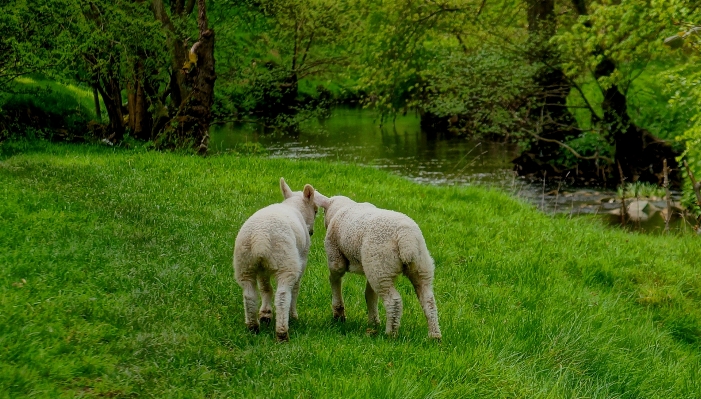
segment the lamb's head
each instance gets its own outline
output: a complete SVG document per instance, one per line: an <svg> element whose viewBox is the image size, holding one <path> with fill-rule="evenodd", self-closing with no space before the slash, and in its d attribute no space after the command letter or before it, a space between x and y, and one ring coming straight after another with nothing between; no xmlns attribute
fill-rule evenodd
<svg viewBox="0 0 701 399"><path fill-rule="evenodd" d="M322 207L324 210L324 217L325 227L328 228L330 222L334 217L338 211L346 206L354 204L356 202L345 196L336 196L329 198L325 196L319 192L316 192L314 199L316 205Z"/></svg>
<svg viewBox="0 0 701 399"><path fill-rule="evenodd" d="M314 226L314 220L318 210L318 207L315 203L315 190L311 185L306 184L302 192L293 192L282 177L280 180L280 186L284 199L283 203L286 203L295 208L302 214L310 236L313 234Z"/></svg>

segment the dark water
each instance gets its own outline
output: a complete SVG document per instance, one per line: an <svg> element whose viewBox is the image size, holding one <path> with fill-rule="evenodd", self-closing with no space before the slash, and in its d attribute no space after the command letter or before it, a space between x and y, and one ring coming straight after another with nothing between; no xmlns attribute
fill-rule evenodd
<svg viewBox="0 0 701 399"><path fill-rule="evenodd" d="M420 129L418 115L401 116L381 128L374 112L360 109L335 109L331 118L312 121L301 126L299 134L294 136L262 132L259 126L251 124L216 126L211 133L211 148L220 151L240 148L243 143L257 143L266 149L271 157L320 159L367 165L387 170L419 183L445 185L481 185L499 188L532 204L545 212L569 215L596 215L612 225L620 227L621 217L612 213L620 212L621 204L614 191L548 186L526 181L514 175L512 161L518 154L518 147L512 144L452 137L433 137ZM638 220L626 222L626 228L646 232L661 232L664 228L664 219L660 211L666 204L658 198L652 198ZM677 231L692 230L688 220L676 216L679 212L673 212L671 228ZM679 196L676 192L673 199L678 203Z"/></svg>

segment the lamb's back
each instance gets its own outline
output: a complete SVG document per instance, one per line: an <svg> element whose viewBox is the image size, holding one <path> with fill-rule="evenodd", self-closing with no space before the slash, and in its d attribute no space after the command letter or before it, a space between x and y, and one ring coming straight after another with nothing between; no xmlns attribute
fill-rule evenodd
<svg viewBox="0 0 701 399"><path fill-rule="evenodd" d="M253 254L268 254L277 248L293 245L298 248L302 248L305 243L305 237L308 241L308 234L304 234L306 228L301 220L301 214L290 207L283 204L274 204L256 211L243 225L237 235L236 246Z"/></svg>
<svg viewBox="0 0 701 399"><path fill-rule="evenodd" d="M379 208L367 203L361 203L349 206L340 212L330 226L334 231L334 237L339 243L341 247L349 251L358 252L363 246L374 245L389 245L396 246L398 241L409 236L422 235L418 226L410 217L402 213Z"/></svg>

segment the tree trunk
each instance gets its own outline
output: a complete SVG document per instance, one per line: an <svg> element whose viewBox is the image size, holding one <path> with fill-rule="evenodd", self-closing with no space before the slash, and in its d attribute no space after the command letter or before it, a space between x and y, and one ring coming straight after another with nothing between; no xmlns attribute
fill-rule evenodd
<svg viewBox="0 0 701 399"><path fill-rule="evenodd" d="M99 95L97 85L93 85L93 92L95 107L96 117L98 122L100 122L102 118L101 108L100 107Z"/></svg>
<svg viewBox="0 0 701 399"><path fill-rule="evenodd" d="M98 84L97 87L103 99L109 120L108 128L110 135L106 138L113 142L121 141L124 135L124 118L122 108L121 90L118 78L111 76L106 78L105 77L103 84Z"/></svg>
<svg viewBox="0 0 701 399"><path fill-rule="evenodd" d="M211 110L213 103L214 86L216 78L214 52L215 38L214 31L208 28L205 0L197 0L198 14L199 39L191 48L186 62L182 64L182 73L184 77L184 86L189 94L182 99L177 114L168 125L157 141L157 145L191 145L201 154L207 153L209 142L209 136L208 132L211 119Z"/></svg>
<svg viewBox="0 0 701 399"><path fill-rule="evenodd" d="M572 130L566 127L572 124L572 119L566 104L566 99L572 87L559 66L559 55L550 41L556 31L556 23L554 9L554 0L529 0L528 8L529 33L531 41L530 51L531 57L531 62L543 64L535 77L535 82L540 88L541 98L537 106L541 108L539 114L543 114L545 120L541 121L542 129L541 136L559 140L565 139L567 135L572 134ZM539 143L539 152L543 153L543 157L547 158L560 152L561 148L557 144L549 143Z"/></svg>
<svg viewBox="0 0 701 399"><path fill-rule="evenodd" d="M163 0L153 0L151 5L154 16L160 22L166 31L168 45L172 50L172 60L170 78L170 96L173 107L178 108L182 103L183 99L188 98L189 92L185 79L185 75L181 71L182 66L188 61L188 52L185 45L175 37L175 28L166 11ZM187 5L181 0L176 0L171 5L171 11L178 17L187 17L190 13L194 4L194 0L188 0Z"/></svg>
<svg viewBox="0 0 701 399"><path fill-rule="evenodd" d="M135 67L135 72L133 81L129 83L128 90L128 126L132 134L137 138L143 140L151 140L152 117L148 110L149 105L144 86L146 83L146 78L144 75L144 65L142 60L137 60Z"/></svg>
<svg viewBox="0 0 701 399"><path fill-rule="evenodd" d="M214 52L215 39L214 30L208 28L205 0L197 0L198 10L198 25L200 34L198 42L193 46L190 52L195 55L197 61L194 69L187 74L187 80L191 85L192 92L188 101L189 115L194 119L196 124L192 133L195 139L199 141L198 152L207 153L209 142L209 127L211 120L211 111L214 95L214 86L216 78Z"/></svg>

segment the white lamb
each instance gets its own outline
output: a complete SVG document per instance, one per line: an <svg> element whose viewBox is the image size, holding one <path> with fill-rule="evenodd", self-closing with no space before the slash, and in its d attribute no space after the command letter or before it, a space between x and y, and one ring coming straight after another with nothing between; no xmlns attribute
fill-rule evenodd
<svg viewBox="0 0 701 399"><path fill-rule="evenodd" d="M407 276L413 285L428 323L429 337L440 339L441 334L438 322L437 309L432 286L434 274L434 265L419 226L409 217L401 213L380 209L369 203L358 203L344 196L336 196L328 198L317 192L315 196L316 205L325 208L325 223L327 230L325 241L332 293L332 306L334 319L345 320L345 311L341 288L342 277L347 272L364 274L367 279L365 294L368 311L369 324L379 325L378 304L378 294L383 300L387 317L386 331L387 335L397 335L402 313L402 300L394 285L396 278L401 274Z"/></svg>
<svg viewBox="0 0 701 399"><path fill-rule="evenodd" d="M290 317L298 319L296 307L301 278L305 269L313 231L314 219L318 209L314 202L315 190L310 184L305 185L303 192L293 192L281 177L280 186L284 199L282 203L274 204L257 211L243 224L236 238L234 253L234 268L236 280L243 290L245 322L249 330L259 334L259 322L269 324L272 319L272 288L269 277L274 276L277 282L277 288L275 296L276 320L276 332L278 341L289 341L288 326ZM257 318L258 288L261 292L262 302Z"/></svg>

